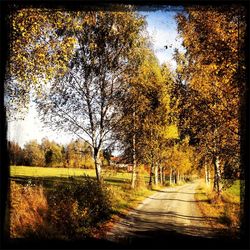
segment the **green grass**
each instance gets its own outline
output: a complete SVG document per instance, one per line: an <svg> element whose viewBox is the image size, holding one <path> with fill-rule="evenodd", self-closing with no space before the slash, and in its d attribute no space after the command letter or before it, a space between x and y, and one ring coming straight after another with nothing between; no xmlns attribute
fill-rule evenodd
<svg viewBox="0 0 250 250"><path fill-rule="evenodd" d="M13 177L72 177L82 176L85 174L90 176L91 177L95 176L95 171L91 169L63 168L52 168L38 167L18 166L11 166L10 169L10 176Z"/></svg>
<svg viewBox="0 0 250 250"><path fill-rule="evenodd" d="M240 180L236 180L232 186L224 191L226 193L236 196L240 196L240 188L241 182Z"/></svg>
<svg viewBox="0 0 250 250"><path fill-rule="evenodd" d="M81 182L82 178L86 175L94 179L96 175L94 169L88 169L66 168L53 168L21 166L10 166L10 174L11 178L19 183L25 183L30 182L38 184L42 184L47 189L53 188L55 182L71 183L70 177L73 177L75 181ZM112 170L105 170L104 168L102 173L105 181L108 185L111 185L114 190L118 200L117 210L124 208L128 208L134 205L147 196L154 192L145 188L141 188L141 190L134 190L134 191L130 189L131 173L125 172L119 172ZM149 177L147 173L143 173L141 176L147 185Z"/></svg>
<svg viewBox="0 0 250 250"><path fill-rule="evenodd" d="M223 228L228 230L236 238L238 234L238 229L240 222L240 181L235 181L231 187L227 189L222 192L221 198L218 198L216 194L212 190L212 186L208 187L203 183L199 185L196 191L195 197L198 205L203 215L207 217L213 217L217 219L209 222L213 227Z"/></svg>
<svg viewBox="0 0 250 250"><path fill-rule="evenodd" d="M79 180L85 175L95 178L96 174L94 169L67 168L55 168L41 167L19 166L10 166L10 176L14 179L19 180L19 182L24 181L28 179L44 181L50 182L55 181L59 182L60 181L66 181L65 179L70 177L74 177L74 178ZM102 173L105 181L109 184L116 186L120 186L126 183L129 183L131 179L131 173L125 172L119 172L107 170L103 169ZM149 176L144 173L143 176L145 182L148 182Z"/></svg>

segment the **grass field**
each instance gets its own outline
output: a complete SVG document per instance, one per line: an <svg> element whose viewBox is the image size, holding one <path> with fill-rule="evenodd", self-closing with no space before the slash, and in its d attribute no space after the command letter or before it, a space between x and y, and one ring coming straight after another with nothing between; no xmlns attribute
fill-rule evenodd
<svg viewBox="0 0 250 250"><path fill-rule="evenodd" d="M229 188L225 190L225 194L226 193L236 196L240 197L241 186L240 188L241 183L240 180L236 180L233 185Z"/></svg>
<svg viewBox="0 0 250 250"><path fill-rule="evenodd" d="M79 180L86 175L95 178L96 174L94 169L66 168L50 168L40 167L18 166L10 166L10 177L16 180L23 181L27 180L27 179L43 181L45 182L48 181L67 181L64 179L71 177ZM109 170L104 169L102 172L104 179L106 182L117 186L130 182L131 178L131 173L125 172L120 172ZM142 175L146 183L149 178L148 174L144 173Z"/></svg>
<svg viewBox="0 0 250 250"><path fill-rule="evenodd" d="M10 176L13 177L20 177L18 176L25 177L68 177L73 176L71 177L83 176L84 174L88 175L92 177L95 176L95 171L91 169L63 168L51 168L39 167L19 166L11 166L10 169Z"/></svg>

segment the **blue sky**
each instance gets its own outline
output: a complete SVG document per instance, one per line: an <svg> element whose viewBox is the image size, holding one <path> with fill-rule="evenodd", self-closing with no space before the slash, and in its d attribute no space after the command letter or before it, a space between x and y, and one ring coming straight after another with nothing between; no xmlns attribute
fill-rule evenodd
<svg viewBox="0 0 250 250"><path fill-rule="evenodd" d="M158 10L156 11L147 11L149 12L143 11L139 13L146 16L147 23L148 25L147 29L149 33L151 40L153 43L154 51L161 64L167 62L173 70L176 66L176 62L171 58L175 48L181 49L181 40L178 36L177 29L177 25L175 19L176 11L171 9L167 11ZM166 44L168 47L168 49L165 48Z"/></svg>
<svg viewBox="0 0 250 250"><path fill-rule="evenodd" d="M168 63L171 69L174 70L176 66L175 62L172 58L172 54L175 48L181 49L181 41L179 37L178 39L177 26L174 17L176 14L176 10L170 9L167 11L156 10L154 11L140 11L140 14L146 16L146 20L148 25L147 28L150 38L152 42L154 51L160 63ZM16 121L8 123L8 130L7 139L18 142L19 145L22 146L28 141L36 138L39 143L42 138L46 137L51 140L55 141L62 144L69 143L72 139L76 139L72 135L68 135L55 132L43 127L43 125L39 119L35 106L32 103L26 116L24 120ZM163 48L167 45L168 49Z"/></svg>

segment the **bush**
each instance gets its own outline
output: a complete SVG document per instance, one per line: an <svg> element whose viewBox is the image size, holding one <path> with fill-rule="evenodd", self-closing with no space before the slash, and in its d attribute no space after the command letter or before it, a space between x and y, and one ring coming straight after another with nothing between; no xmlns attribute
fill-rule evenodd
<svg viewBox="0 0 250 250"><path fill-rule="evenodd" d="M57 184L53 190L48 193L49 213L49 219L57 231L58 231L67 238L77 238L85 235L91 233L91 228L95 227L100 222L106 219L110 216L112 209L112 205L111 198L109 194L109 191L106 186L99 184L96 180L89 178L84 178L81 184L74 182L67 184Z"/></svg>
<svg viewBox="0 0 250 250"><path fill-rule="evenodd" d="M24 186L17 184L13 181L11 181L10 198L10 237L14 238L27 237L31 234L35 236L38 235L41 229L41 225L45 225L46 215L48 208L47 200L44 193L42 186L35 187L30 184Z"/></svg>
<svg viewBox="0 0 250 250"><path fill-rule="evenodd" d="M92 230L96 228L98 224L109 217L112 211L112 205L110 192L106 186L99 184L96 180L86 177L80 182L76 182L73 178L71 183L54 183L46 192L42 186L37 186L29 184L24 186L11 182L10 205L10 234L11 238L33 238L74 239L86 236L91 234Z"/></svg>

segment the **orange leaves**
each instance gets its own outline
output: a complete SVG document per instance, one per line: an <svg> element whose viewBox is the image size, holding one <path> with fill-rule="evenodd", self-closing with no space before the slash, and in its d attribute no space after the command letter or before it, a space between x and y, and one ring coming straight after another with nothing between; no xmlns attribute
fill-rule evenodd
<svg viewBox="0 0 250 250"><path fill-rule="evenodd" d="M209 152L202 152L207 155L220 154L221 158L237 160L239 149L239 138L237 134L239 130L240 91L244 86L244 82L240 77L240 70L239 63L245 59L240 52L240 45L239 33L244 31L244 17L241 17L242 12L238 9L228 8L229 9L213 8L208 8L190 9L187 10L187 17L178 18L180 32L184 40L184 46L186 46L188 63L185 68L184 72L188 72L187 83L190 93L193 93L193 99L186 100L191 102L190 117L185 120L185 124L188 129L192 130L196 137L200 139L200 144ZM234 156L230 152L235 152ZM244 37L244 33L240 36Z"/></svg>

